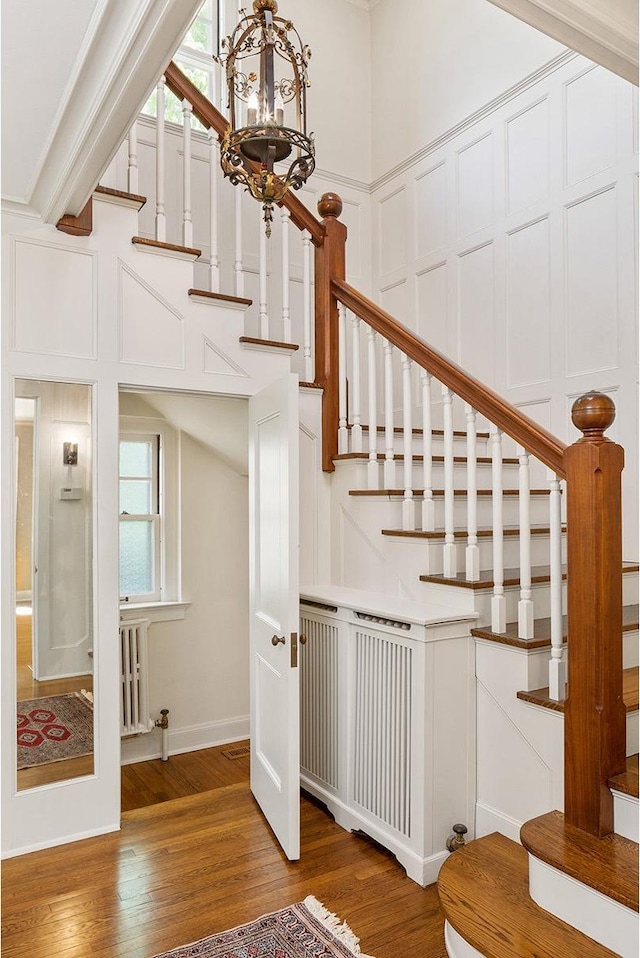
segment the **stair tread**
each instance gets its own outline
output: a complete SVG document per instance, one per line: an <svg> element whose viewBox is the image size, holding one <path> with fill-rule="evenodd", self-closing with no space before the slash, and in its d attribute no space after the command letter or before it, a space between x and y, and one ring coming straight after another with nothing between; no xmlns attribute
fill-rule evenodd
<svg viewBox="0 0 640 958"><path fill-rule="evenodd" d="M637 711L639 707L639 688L638 681L639 670L637 665L623 670L623 700L627 713ZM528 691L522 690L517 692L517 698L523 701L559 712L564 712L564 701L555 701L549 697L549 687Z"/></svg>
<svg viewBox="0 0 640 958"><path fill-rule="evenodd" d="M637 753L627 757L626 764L627 766L625 771L609 779L608 785L612 789L637 799L639 798L639 755Z"/></svg>
<svg viewBox="0 0 640 958"><path fill-rule="evenodd" d="M146 196L100 185L97 185L94 191L104 195L117 197L139 203L141 208L148 201Z"/></svg>
<svg viewBox="0 0 640 958"><path fill-rule="evenodd" d="M391 489L387 488L378 490L364 489L349 490L349 495L353 496L394 497L404 497L404 489ZM545 496L549 495L549 489L530 489L530 496ZM519 496L519 489L502 489L502 495L508 497ZM492 489L478 489L476 494L480 497L488 497L492 495ZM467 493L467 489L456 489L452 491L456 497L466 497ZM431 489L433 497L443 497L445 493L444 489ZM413 489L412 493L414 497L424 497L424 489Z"/></svg>
<svg viewBox="0 0 640 958"><path fill-rule="evenodd" d="M220 302L229 302L249 306L253 305L253 300L246 298L236 296L207 290L204 290L193 288L188 289L188 296L198 296Z"/></svg>
<svg viewBox="0 0 640 958"><path fill-rule="evenodd" d="M136 245L147 246L160 249L189 254L195 257L200 257L202 252L200 249L165 242L135 235L132 239L132 243Z"/></svg>
<svg viewBox="0 0 640 958"><path fill-rule="evenodd" d="M562 956L579 956L583 958L617 958L614 953L538 906L529 896L528 879L528 857L524 848L499 833L495 833L476 840L450 855L441 868L438 880L438 889L441 905L449 924L472 946L488 958L558 958Z"/></svg>
<svg viewBox="0 0 640 958"><path fill-rule="evenodd" d="M638 844L615 833L599 838L567 823L563 814L558 811L553 811L525 823L521 829L520 836L524 848L539 860L583 883L630 909L639 911L638 892L639 871L638 864Z"/></svg>
<svg viewBox="0 0 640 958"><path fill-rule="evenodd" d="M505 633L495 633L488 627L473 628L470 633L475 637L497 642L503 644L515 645L526 648L533 648L550 645L551 621L549 617L534 620L534 635L532 639L522 639L518 637L518 622L507 623ZM640 612L638 604L633 604L623 607L623 632L634 631L640 627ZM567 630L567 616L563 616L563 637L566 642Z"/></svg>
<svg viewBox="0 0 640 958"><path fill-rule="evenodd" d="M289 350L294 351L299 350L299 345L280 341L268 340L254 337L242 336L239 338L239 342Z"/></svg>
<svg viewBox="0 0 640 958"><path fill-rule="evenodd" d="M348 453L342 453L333 457L333 462L356 460L367 462L371 459L367 452L352 452ZM508 465L519 466L519 461L517 457L505 457L501 460L503 465ZM477 456L475 462L487 465L492 465L492 458L488 456ZM453 461L457 464L467 464L468 460L467 456L454 456ZM432 455L432 462L439 463L443 463L446 458L442 455ZM414 463L420 463L424 462L424 456L420 454L416 454L411 457ZM392 456L394 461L404 461L404 453L397 453ZM375 458L379 461L385 461L386 457L385 453L377 453Z"/></svg>
<svg viewBox="0 0 640 958"><path fill-rule="evenodd" d="M426 539L445 539L445 530L442 528L431 531L390 529L382 529L382 535L394 537ZM549 524L532 524L530 530L532 535L549 535L550 529ZM479 527L477 531L478 538L493 538L493 527ZM503 527L503 535L507 537L515 537L519 535L521 529L517 526ZM468 532L465 528L454 529L454 538L464 540L468 539ZM563 531L566 531L566 526L563 526Z"/></svg>
<svg viewBox="0 0 640 958"><path fill-rule="evenodd" d="M473 590L480 590L494 587L493 570L484 570L479 573L479 581L467 581L465 572L460 572L454 577L447 577L442 574L422 575L418 578L422 581L437 584L444 584L466 588ZM531 566L531 583L539 583L549 581L550 577L549 566ZM520 568L515 568L503 569L503 586L516 586L520 584ZM623 574L637 572L639 568L638 564L633 562L624 562L622 569ZM566 579L566 566L563 566L562 578Z"/></svg>

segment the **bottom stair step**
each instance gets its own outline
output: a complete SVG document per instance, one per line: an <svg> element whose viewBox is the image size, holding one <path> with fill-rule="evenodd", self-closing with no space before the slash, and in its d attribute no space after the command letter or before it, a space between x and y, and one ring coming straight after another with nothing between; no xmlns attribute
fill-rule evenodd
<svg viewBox="0 0 640 958"><path fill-rule="evenodd" d="M639 756L637 752L636 754L627 757L627 766L626 771L611 778L608 783L610 788L623 794L638 799L639 797Z"/></svg>
<svg viewBox="0 0 640 958"><path fill-rule="evenodd" d="M627 713L639 711L639 668L636 666L623 670L623 699L625 707ZM523 690L517 692L517 698L528 703L560 712L564 712L564 701L556 701L549 698L549 687L528 691Z"/></svg>
<svg viewBox="0 0 640 958"><path fill-rule="evenodd" d="M486 958L617 958L616 954L552 915L531 901L528 888L528 856L524 848L497 832L474 841L451 855L441 868L438 885L441 904L448 923L455 932Z"/></svg>

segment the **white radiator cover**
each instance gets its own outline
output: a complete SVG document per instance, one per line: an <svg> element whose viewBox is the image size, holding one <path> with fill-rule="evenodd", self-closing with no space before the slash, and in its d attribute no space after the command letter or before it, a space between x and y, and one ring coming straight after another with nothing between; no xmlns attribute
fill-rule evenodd
<svg viewBox="0 0 640 958"><path fill-rule="evenodd" d="M473 838L475 794L475 704L474 653L469 616L392 597L373 596L354 590L329 587L323 590L310 590L302 594L300 633L308 638L300 653L301 707L301 785L326 804L338 823L349 830L362 830L394 853L411 878L423 885L434 882L447 853L445 844L454 823L464 822Z"/></svg>
<svg viewBox="0 0 640 958"><path fill-rule="evenodd" d="M145 619L123 621L119 628L120 640L121 691L120 701L121 737L136 734L149 732L154 726L149 714L149 705L148 628L151 620Z"/></svg>

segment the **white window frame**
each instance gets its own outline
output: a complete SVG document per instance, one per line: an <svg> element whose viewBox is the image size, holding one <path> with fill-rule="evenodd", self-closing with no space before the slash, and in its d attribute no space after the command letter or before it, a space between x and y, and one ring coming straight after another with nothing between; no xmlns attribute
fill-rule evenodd
<svg viewBox="0 0 640 958"><path fill-rule="evenodd" d="M156 543L156 579L154 593L121 598L121 611L127 608L180 602L179 512L178 445L176 432L165 420L152 418L121 415L120 420L120 441L146 439L157 435L159 444L158 467L158 513Z"/></svg>

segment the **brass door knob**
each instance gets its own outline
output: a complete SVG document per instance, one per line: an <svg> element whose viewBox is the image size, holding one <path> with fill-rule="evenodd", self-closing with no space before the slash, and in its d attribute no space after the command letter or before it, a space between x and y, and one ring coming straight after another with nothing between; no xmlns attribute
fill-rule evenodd
<svg viewBox="0 0 640 958"><path fill-rule="evenodd" d="M299 639L300 644L302 645L306 645L308 640L307 636L304 634L300 634Z"/></svg>
<svg viewBox="0 0 640 958"><path fill-rule="evenodd" d="M273 646L275 647L279 644L285 644L285 640L284 636L280 637L276 635L273 635L271 641Z"/></svg>

